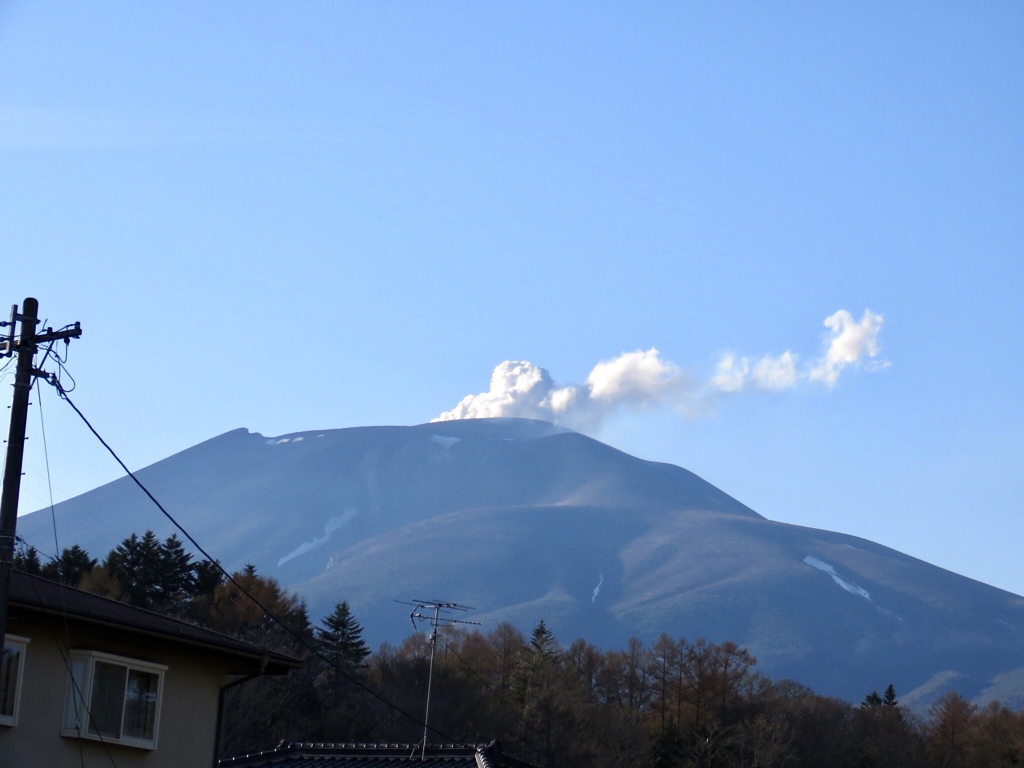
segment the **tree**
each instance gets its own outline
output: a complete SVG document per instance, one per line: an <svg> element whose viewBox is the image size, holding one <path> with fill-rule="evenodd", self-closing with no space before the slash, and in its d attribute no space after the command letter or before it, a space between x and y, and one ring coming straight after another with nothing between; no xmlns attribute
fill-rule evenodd
<svg viewBox="0 0 1024 768"><path fill-rule="evenodd" d="M162 593L162 567L161 546L153 531L147 530L141 538L134 534L124 540L109 553L103 565L106 570L120 583L129 602L139 607L150 609L157 609Z"/></svg>
<svg viewBox="0 0 1024 768"><path fill-rule="evenodd" d="M193 565L194 576L193 587L193 597L198 598L209 597L220 586L225 582L220 562L204 560L200 560Z"/></svg>
<svg viewBox="0 0 1024 768"><path fill-rule="evenodd" d="M305 606L295 595L286 591L275 579L258 575L254 566L248 563L243 570L232 574L232 580L216 588L208 600L204 601L199 618L203 624L219 632L286 653L304 654L304 644L312 644L313 633Z"/></svg>
<svg viewBox="0 0 1024 768"><path fill-rule="evenodd" d="M872 691L865 697L860 706L864 709L869 709L881 706L883 702L882 698L878 695L877 691Z"/></svg>
<svg viewBox="0 0 1024 768"><path fill-rule="evenodd" d="M176 535L173 534L164 541L159 550L159 582L157 586L156 604L163 610L181 616L184 612L184 604L192 598L195 592L196 574L191 554L185 551L183 545Z"/></svg>
<svg viewBox="0 0 1024 768"><path fill-rule="evenodd" d="M511 686L517 658L522 651L526 642L521 632L509 623L502 621L487 636L487 640L493 648L496 661L496 667L493 672L492 681L500 695L506 695Z"/></svg>
<svg viewBox="0 0 1024 768"><path fill-rule="evenodd" d="M89 556L87 551L76 544L69 548L64 548L59 558L47 563L42 567L41 574L46 578L70 586L77 587L84 576L97 567L97 560Z"/></svg>
<svg viewBox="0 0 1024 768"><path fill-rule="evenodd" d="M894 707L898 706L898 703L894 687L891 683L885 689L882 701L882 705L890 707Z"/></svg>
<svg viewBox="0 0 1024 768"><path fill-rule="evenodd" d="M909 768L919 763L921 751L920 737L903 708L897 703L894 687L890 684L881 697L873 690L865 699L855 714L854 733L861 765L877 768Z"/></svg>
<svg viewBox="0 0 1024 768"><path fill-rule="evenodd" d="M680 668L682 644L663 632L649 651L649 667L654 699L654 708L658 718L659 729L665 739L678 737L678 716L673 717L673 702L680 694L678 682L680 675Z"/></svg>
<svg viewBox="0 0 1024 768"><path fill-rule="evenodd" d="M110 599L122 602L131 602L117 577L105 566L97 566L82 576L78 588L84 591Z"/></svg>
<svg viewBox="0 0 1024 768"><path fill-rule="evenodd" d="M562 683L561 652L557 641L542 619L535 627L527 644L518 658L514 679L513 691L519 704L522 728L519 737L536 742L535 748L546 765L556 764L555 755L556 747L560 747L555 736L560 723L565 719L564 706L566 702Z"/></svg>
<svg viewBox="0 0 1024 768"><path fill-rule="evenodd" d="M370 651L363 639L363 628L356 620L347 602L343 601L336 604L333 614L322 620L322 628L317 629L317 644L320 651L337 666L351 670L362 666Z"/></svg>
<svg viewBox="0 0 1024 768"><path fill-rule="evenodd" d="M968 765L977 738L976 706L957 692L947 692L938 699L929 710L931 721L928 731L927 749L932 764L946 768L957 768Z"/></svg>
<svg viewBox="0 0 1024 768"><path fill-rule="evenodd" d="M20 549L14 554L13 561L13 569L33 575L40 575L42 567L38 552L35 547L29 546L29 547Z"/></svg>
<svg viewBox="0 0 1024 768"><path fill-rule="evenodd" d="M189 604L197 595L198 576L203 575L203 588L208 591L220 578L214 579L210 564L204 564L201 571L192 561L192 555L185 550L180 540L173 533L162 544L150 529L141 538L133 533L109 553L103 565L122 586L128 601L137 606L179 616L186 616L191 608Z"/></svg>
<svg viewBox="0 0 1024 768"><path fill-rule="evenodd" d="M1011 711L996 700L976 714L977 726L977 738L974 764L988 768L1010 768L1024 765L1024 713Z"/></svg>
<svg viewBox="0 0 1024 768"><path fill-rule="evenodd" d="M560 649L558 642L546 625L542 618L535 627L531 635L529 643L531 649L535 653L545 657L551 657L557 655Z"/></svg>

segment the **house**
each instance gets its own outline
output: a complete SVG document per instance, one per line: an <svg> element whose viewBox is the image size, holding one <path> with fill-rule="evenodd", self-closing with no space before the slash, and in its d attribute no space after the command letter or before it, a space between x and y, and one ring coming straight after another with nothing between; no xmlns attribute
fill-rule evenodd
<svg viewBox="0 0 1024 768"><path fill-rule="evenodd" d="M183 768L215 765L223 688L252 676L285 673L301 665L296 659L171 618L94 595L21 572L12 573L8 625L0 682L0 764L5 768L110 765L155 768Z"/></svg>
<svg viewBox="0 0 1024 768"><path fill-rule="evenodd" d="M504 754L499 741L485 745L427 744L425 751L421 744L339 744L317 743L285 743L272 750L219 761L219 768L306 768L314 765L318 768L385 768L389 766L414 766L424 768L535 768L530 764Z"/></svg>

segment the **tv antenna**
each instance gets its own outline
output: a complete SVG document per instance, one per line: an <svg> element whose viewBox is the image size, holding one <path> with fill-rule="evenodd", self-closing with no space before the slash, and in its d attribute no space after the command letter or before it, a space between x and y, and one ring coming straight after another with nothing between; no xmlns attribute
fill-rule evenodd
<svg viewBox="0 0 1024 768"><path fill-rule="evenodd" d="M472 606L462 605L454 602L435 600L420 600L414 599L410 601L394 601L413 606L410 617L414 630L419 632L419 623L427 622L431 627L430 642L430 660L424 720L424 728L421 749L421 761L425 761L425 753L428 736L428 727L434 658L438 631L438 627L459 624L480 625L480 622L455 618L449 615L443 615L474 610Z"/></svg>

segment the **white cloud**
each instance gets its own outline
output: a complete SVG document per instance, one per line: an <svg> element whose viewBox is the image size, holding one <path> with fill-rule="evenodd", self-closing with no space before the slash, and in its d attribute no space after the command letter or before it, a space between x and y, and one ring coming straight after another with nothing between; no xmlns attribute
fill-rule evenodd
<svg viewBox="0 0 1024 768"><path fill-rule="evenodd" d="M731 393L741 392L750 384L756 389L772 392L780 391L795 386L799 378L796 368L797 357L793 352L788 351L776 357L767 354L754 364L749 357L738 357L732 353L722 353L711 383L712 387L722 392Z"/></svg>
<svg viewBox="0 0 1024 768"><path fill-rule="evenodd" d="M879 355L878 335L882 327L883 316L866 309L860 322L855 322L852 315L846 310L840 310L824 320L824 325L832 331L827 335L828 348L819 362L808 374L809 380L822 382L831 387L835 386L840 374L847 366L860 364L864 358L875 358ZM882 367L889 365L883 361Z"/></svg>
<svg viewBox="0 0 1024 768"><path fill-rule="evenodd" d="M629 352L611 360L598 362L587 378L586 382L591 400L613 403L629 403L638 405L659 400L684 386L685 378L681 370L673 364L661 360L657 349L652 348L646 351Z"/></svg>
<svg viewBox="0 0 1024 768"><path fill-rule="evenodd" d="M788 350L778 355L765 355L755 360L729 352L721 355L713 377L702 383L675 364L662 358L656 348L628 352L596 364L583 384L558 385L547 370L526 361L504 361L493 370L489 391L465 397L456 407L439 415L434 421L495 417L522 417L554 422L584 431L596 431L604 419L618 410L666 406L691 416L701 412L716 393L736 394L751 390L778 392L791 389L803 382L819 382L833 388L845 367L860 365L863 359L879 357L878 335L882 325L882 315L866 311L860 322L855 322L850 313L842 309L825 320L827 348L822 357L799 368L797 354ZM875 368L889 365L878 360Z"/></svg>
<svg viewBox="0 0 1024 768"><path fill-rule="evenodd" d="M779 391L793 387L797 383L796 356L793 352L788 351L777 357L765 355L754 367L751 376L757 388L768 391Z"/></svg>
<svg viewBox="0 0 1024 768"><path fill-rule="evenodd" d="M724 392L739 392L743 389L750 370L749 359L745 358L737 359L733 353L723 353L716 368L716 373L712 380L712 385L717 389Z"/></svg>

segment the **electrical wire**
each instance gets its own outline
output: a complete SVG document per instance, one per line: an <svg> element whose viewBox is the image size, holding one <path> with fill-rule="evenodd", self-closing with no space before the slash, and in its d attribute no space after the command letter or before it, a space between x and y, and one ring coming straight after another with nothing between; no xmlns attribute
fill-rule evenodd
<svg viewBox="0 0 1024 768"><path fill-rule="evenodd" d="M52 527L54 536L55 554L60 552L52 488L52 479L49 460L43 407L42 388L35 386L37 380L33 378L30 388L35 387L41 431ZM80 700L86 709L86 717L95 725L91 714L78 687L78 683L71 674L70 663L56 640L56 634L50 631L69 672L76 694L72 698L77 724L80 714L78 710ZM61 607L65 636L65 647L70 651L71 644L69 623L66 609L64 589L60 589ZM97 733L110 761L116 768L116 764L97 727ZM84 745L78 742L80 763L84 768ZM59 566L59 559L55 557L57 564L57 577L60 584L64 577ZM35 581L32 586L35 590Z"/></svg>
<svg viewBox="0 0 1024 768"><path fill-rule="evenodd" d="M364 691L390 709L411 721L418 726L426 727L444 741L469 748L473 746L457 740L433 727L429 726L418 717L409 713L337 665L316 647L308 642L302 634L293 629L264 605L241 585L233 576L197 542L187 530L174 518L126 465L69 397L55 376L45 379L56 388L61 397L75 412L86 426L125 472L171 523L175 526L206 560L214 565L230 583L296 641L299 645L324 662L336 672Z"/></svg>
<svg viewBox="0 0 1024 768"><path fill-rule="evenodd" d="M74 703L76 720L76 729L81 730L78 724L80 719L78 707L80 701L85 712L87 720L92 724L96 737L102 745L109 761L116 768L117 764L110 750L109 746L92 714L79 685L72 672L70 659L61 646L55 632L51 629L50 634L67 671L74 691L72 698ZM37 598L43 601L34 578L28 579ZM80 742L79 747L80 765L84 767L85 763L83 746ZM67 620L66 611L62 611L67 627ZM64 598L62 583L61 595L62 603Z"/></svg>

